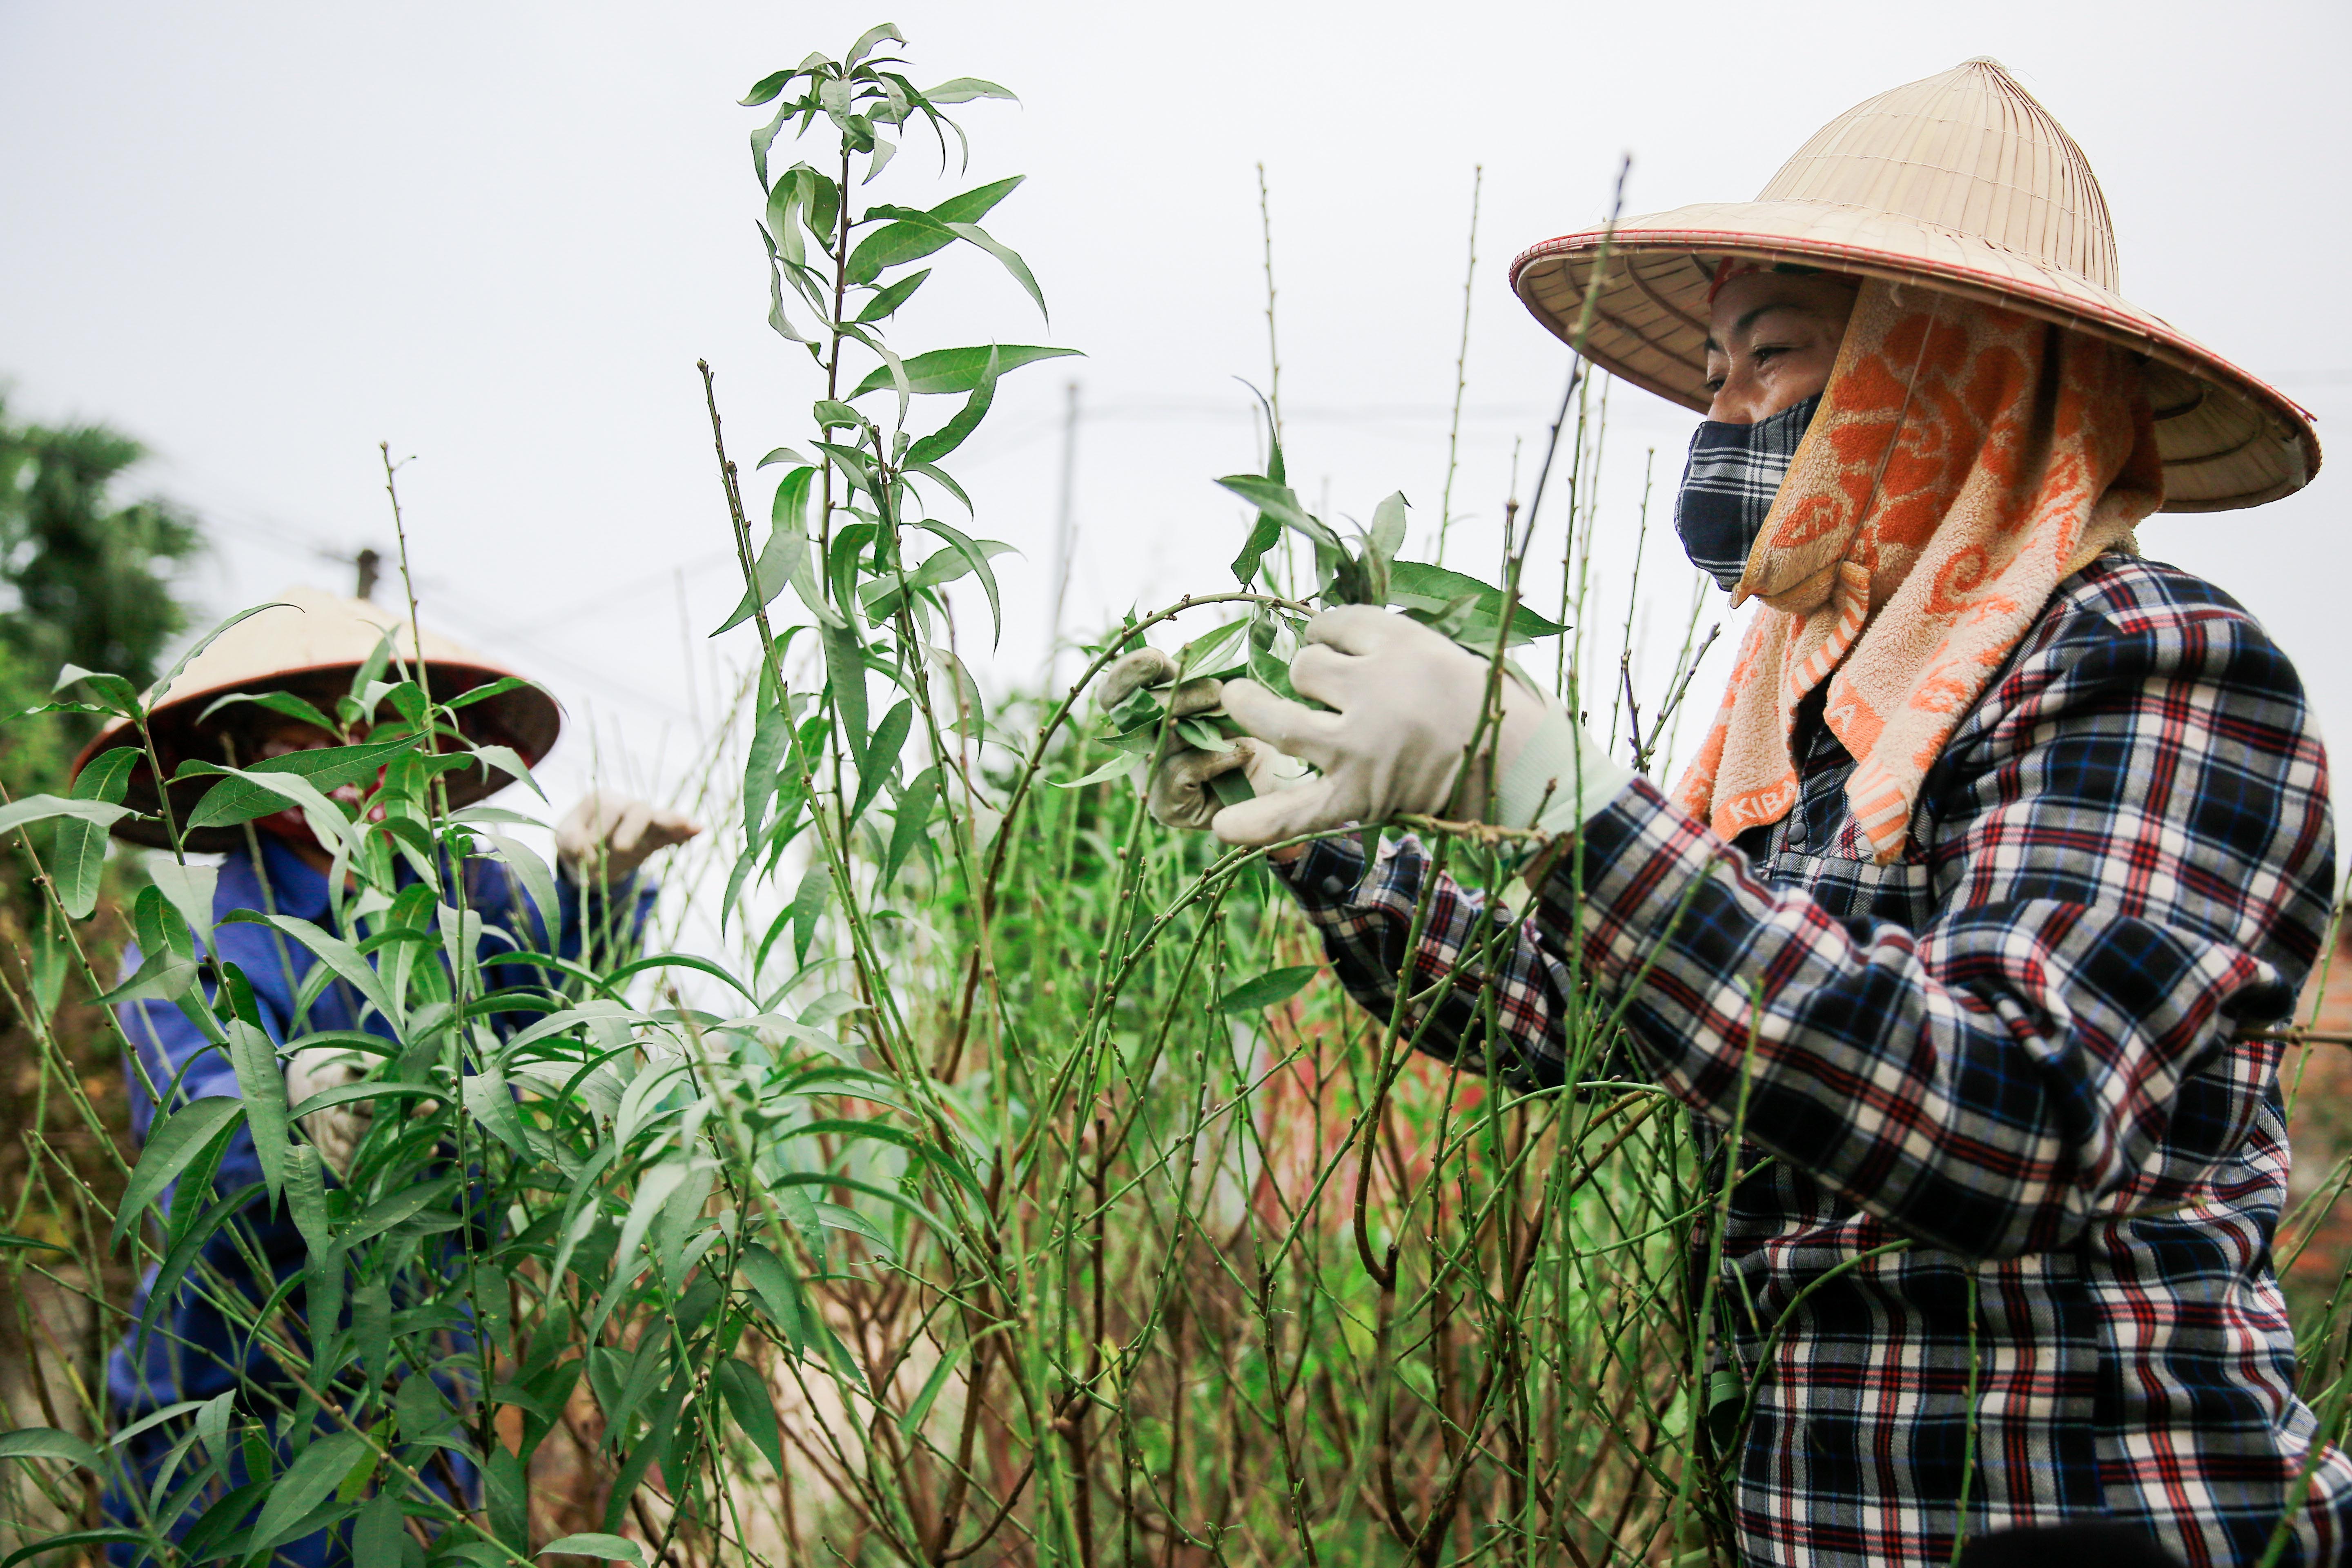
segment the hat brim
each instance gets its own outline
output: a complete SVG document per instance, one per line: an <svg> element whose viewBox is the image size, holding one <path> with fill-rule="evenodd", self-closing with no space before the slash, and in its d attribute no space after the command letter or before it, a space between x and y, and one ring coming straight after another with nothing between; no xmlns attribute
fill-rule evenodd
<svg viewBox="0 0 2352 1568"><path fill-rule="evenodd" d="M2148 388L2166 479L2165 511L2211 511L2254 506L2294 492L2316 473L2322 456L2309 411L2150 313L2079 276L1971 236L1869 208L1811 201L1698 205L1562 236L1533 246L1513 261L1509 279L1523 302L1554 333L1573 345L1591 294L1582 346L1585 355L1620 377L1697 412L1706 410L1704 345L1713 264L1723 258L1793 262L1924 287L2015 310L2123 345L2149 360ZM1605 242L1608 257L1597 290L1591 287Z"/></svg>
<svg viewBox="0 0 2352 1568"><path fill-rule="evenodd" d="M359 665L342 662L285 669L268 677L176 692L150 713L149 729L167 778L186 760L220 761L218 719L206 722L202 716L214 701L235 691L299 690L320 685L347 686ZM482 700L458 710L459 728L477 744L509 745L531 766L544 759L562 730L562 709L551 694L534 685L523 685ZM171 839L161 818L153 773L142 757L131 771L124 803L142 816L120 819L113 836L150 847L171 848ZM424 664L436 700L444 701L507 677L508 670L431 658ZM469 768L445 775L444 782L452 808L478 802L515 781L503 772ZM222 854L246 846L243 826L220 826L184 831L183 845L190 851ZM115 720L99 733L75 760L74 773L106 749L139 742L128 721ZM175 820L184 824L215 778L198 777L173 782L170 793Z"/></svg>

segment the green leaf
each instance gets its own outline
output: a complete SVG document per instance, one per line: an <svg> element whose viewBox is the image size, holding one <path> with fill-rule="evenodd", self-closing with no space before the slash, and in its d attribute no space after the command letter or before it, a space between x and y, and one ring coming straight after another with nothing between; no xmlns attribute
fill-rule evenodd
<svg viewBox="0 0 2352 1568"><path fill-rule="evenodd" d="M784 1259L760 1243L747 1244L737 1259L737 1268L751 1285L797 1355L805 1344L802 1299L797 1274Z"/></svg>
<svg viewBox="0 0 2352 1568"><path fill-rule="evenodd" d="M219 776L225 781L210 789L184 826L230 826L285 809L289 799L308 799L298 792L283 791L253 780L254 775L287 775L302 780L320 795L346 785L373 784L378 773L401 753L419 749L422 737L405 736L379 742L303 751L257 761L247 768L233 770L212 763L184 763L174 777Z"/></svg>
<svg viewBox="0 0 2352 1568"><path fill-rule="evenodd" d="M152 882L186 922L196 941L209 946L214 921L215 897L219 869L215 866L157 859L148 867Z"/></svg>
<svg viewBox="0 0 2352 1568"><path fill-rule="evenodd" d="M1017 96L1003 87L981 79L956 78L925 91L923 97L934 105L950 105L980 99L996 99L1018 102Z"/></svg>
<svg viewBox="0 0 2352 1568"><path fill-rule="evenodd" d="M911 1436L918 1430L944 1389L953 1371L957 1352L943 1352L914 1400L899 1416L898 1425L901 1431Z"/></svg>
<svg viewBox="0 0 2352 1568"><path fill-rule="evenodd" d="M591 1531L571 1534L548 1542L537 1554L542 1556L558 1552L596 1557L643 1565L646 1560L641 1546L617 1535Z"/></svg>
<svg viewBox="0 0 2352 1568"><path fill-rule="evenodd" d="M939 779L936 768L926 768L899 796L891 836L878 886L878 892L887 892L909 854L925 837L930 816L939 795Z"/></svg>
<svg viewBox="0 0 2352 1568"><path fill-rule="evenodd" d="M275 690L257 692L236 691L221 696L206 705L198 717L199 722L206 721L222 708L237 704L251 704L318 728L331 736L339 733L339 725L312 704L291 691Z"/></svg>
<svg viewBox="0 0 2352 1568"><path fill-rule="evenodd" d="M1257 507L1262 514L1303 535L1319 546L1335 550L1341 547L1338 536L1320 521L1307 513L1288 486L1258 475L1235 475L1221 478L1214 482Z"/></svg>
<svg viewBox="0 0 2352 1568"><path fill-rule="evenodd" d="M754 1369L740 1359L729 1358L719 1361L713 1369L713 1377L740 1429L781 1476L784 1471L780 1427L769 1390Z"/></svg>
<svg viewBox="0 0 2352 1568"><path fill-rule="evenodd" d="M313 1261L324 1259L334 1247L324 1186L323 1165L317 1146L305 1142L295 1146L288 1163L288 1208L297 1229L305 1240L308 1254Z"/></svg>
<svg viewBox="0 0 2352 1568"><path fill-rule="evenodd" d="M125 805L102 800L63 798L45 794L29 795L0 809L0 834L5 834L32 824L61 817L76 819L107 828L131 812Z"/></svg>
<svg viewBox="0 0 2352 1568"><path fill-rule="evenodd" d="M73 798L121 803L126 792L130 773L143 754L137 747L125 745L111 748L97 756L78 773L70 785L69 794Z"/></svg>
<svg viewBox="0 0 2352 1568"><path fill-rule="evenodd" d="M234 1097L206 1097L195 1100L156 1122L118 1205L109 1244L118 1243L143 1212L182 1172L245 1113L245 1102Z"/></svg>
<svg viewBox="0 0 2352 1568"><path fill-rule="evenodd" d="M340 977L350 984L388 1021L396 1023L402 1016L375 968L349 942L299 917L238 909L231 912L222 923L255 923L271 926L298 940Z"/></svg>
<svg viewBox="0 0 2352 1568"><path fill-rule="evenodd" d="M1384 561L1393 562L1405 539L1408 503L1400 490L1392 493L1379 503L1375 510L1372 526L1369 535L1370 547Z"/></svg>
<svg viewBox="0 0 2352 1568"><path fill-rule="evenodd" d="M1080 354L1077 350L1028 345L991 345L936 350L908 357L903 362L911 392L920 395L968 393L975 389L987 374L992 354L997 357L998 375L1040 361ZM854 398L896 385L887 365L871 372L850 395Z"/></svg>
<svg viewBox="0 0 2352 1568"><path fill-rule="evenodd" d="M529 1160L532 1153L520 1113L506 1079L496 1059L485 1058L479 1061L476 1071L467 1076L461 1086L461 1099L466 1108L481 1126L518 1155Z"/></svg>
<svg viewBox="0 0 2352 1568"><path fill-rule="evenodd" d="M1042 319L1050 321L1050 314L1040 288L1028 266L1019 254L993 238L977 226L967 223L951 223L947 226L955 235L986 252L996 259L1032 299L1040 310Z"/></svg>
<svg viewBox="0 0 2352 1568"><path fill-rule="evenodd" d="M912 723L913 706L910 699L900 699L876 728L865 753L855 760L858 777L858 792L847 821L853 825L860 819L885 783L893 779Z"/></svg>
<svg viewBox="0 0 2352 1568"><path fill-rule="evenodd" d="M747 750L740 812L746 838L755 844L763 835L770 805L776 793L779 773L791 742L791 715L782 700L767 664L760 666L754 731Z"/></svg>
<svg viewBox="0 0 2352 1568"><path fill-rule="evenodd" d="M906 457L908 462L933 463L957 449L984 418L992 404L1001 368L999 351L992 344L981 378L964 406L940 429L915 440Z"/></svg>
<svg viewBox="0 0 2352 1568"><path fill-rule="evenodd" d="M904 36L894 24L884 23L870 28L860 36L843 60L845 67L856 66L865 58L876 45L885 40L905 42Z"/></svg>
<svg viewBox="0 0 2352 1568"><path fill-rule="evenodd" d="M1253 623L1252 617L1244 616L1218 627L1186 644L1178 651L1179 679L1192 678L1221 668L1229 662L1228 654L1239 651L1234 646Z"/></svg>
<svg viewBox="0 0 2352 1568"><path fill-rule="evenodd" d="M1276 638L1287 624L1262 605L1259 615L1254 618L1250 637L1248 666L1251 677L1286 700L1297 700L1299 697L1289 682L1286 661L1274 653Z"/></svg>
<svg viewBox="0 0 2352 1568"><path fill-rule="evenodd" d="M1176 721L1172 727L1185 743L1197 749L1213 753L1224 751L1226 739L1217 727L1203 718L1189 716Z"/></svg>
<svg viewBox="0 0 2352 1568"><path fill-rule="evenodd" d="M931 268L924 268L882 289L867 300L854 320L858 323L866 324L887 320L896 312L931 275Z"/></svg>
<svg viewBox="0 0 2352 1568"><path fill-rule="evenodd" d="M58 1429L35 1426L0 1433L0 1458L33 1458L62 1460L95 1471L102 1470L103 1459L98 1450L86 1440Z"/></svg>
<svg viewBox="0 0 2352 1568"><path fill-rule="evenodd" d="M36 1557L73 1548L116 1543L142 1544L149 1539L143 1532L127 1528L109 1527L45 1537L0 1559L0 1568L9 1568Z"/></svg>
<svg viewBox="0 0 2352 1568"><path fill-rule="evenodd" d="M797 962L804 964L818 922L833 892L833 884L829 865L821 856L813 859L803 875L791 908Z"/></svg>
<svg viewBox="0 0 2352 1568"><path fill-rule="evenodd" d="M34 1237L0 1230L0 1248L37 1248L70 1254L69 1248Z"/></svg>
<svg viewBox="0 0 2352 1568"><path fill-rule="evenodd" d="M362 1507L353 1531L352 1563L393 1564L401 1560L401 1542L406 1536L398 1492L387 1490L380 1493Z"/></svg>
<svg viewBox="0 0 2352 1568"><path fill-rule="evenodd" d="M85 919L95 910L107 845L107 827L85 818L66 816L57 819L49 871L68 915L76 920ZM122 802L131 768L142 759L142 752L135 747L117 746L100 754L79 773L70 785L71 797L116 804Z"/></svg>
<svg viewBox="0 0 2352 1568"><path fill-rule="evenodd" d="M1140 764L1137 755L1122 753L1114 756L1108 761L1081 776L1066 781L1050 781L1062 788L1076 788L1133 774Z"/></svg>
<svg viewBox="0 0 2352 1568"><path fill-rule="evenodd" d="M91 671L68 662L60 669L51 690L58 691L76 682L86 682L103 710L119 716L136 720L142 712L135 688L126 678L116 674Z"/></svg>
<svg viewBox="0 0 2352 1568"><path fill-rule="evenodd" d="M980 581L992 609L992 647L1001 640L1001 606L998 586L992 571L987 563L990 554L1001 552L983 550L982 543L950 526L934 520L909 522L908 527L932 533L944 540L959 552Z"/></svg>
<svg viewBox="0 0 2352 1568"><path fill-rule="evenodd" d="M365 1442L352 1432L337 1432L314 1440L277 1477L266 1493L260 1514L247 1537L245 1551L257 1552L282 1543L280 1537L291 1539L288 1527L299 1524L331 1494L349 1472L356 1459L368 1452Z"/></svg>
<svg viewBox="0 0 2352 1568"><path fill-rule="evenodd" d="M492 766L529 787L545 800L545 792L539 784L528 763L513 749L505 745L484 744L471 747L467 753L484 765L482 771L486 775Z"/></svg>
<svg viewBox="0 0 2352 1568"><path fill-rule="evenodd" d="M448 1194L459 1179L453 1173L420 1185L399 1190L370 1205L339 1240L345 1248L354 1248L411 1219Z"/></svg>
<svg viewBox="0 0 2352 1568"><path fill-rule="evenodd" d="M798 77L805 66L799 69L779 70L761 79L739 102L741 107L758 107L774 100L787 84Z"/></svg>
<svg viewBox="0 0 2352 1568"><path fill-rule="evenodd" d="M780 483L773 505L773 529L754 566L752 582L728 619L709 635L718 637L751 619L758 610L774 600L788 582L824 625L837 623L840 615L824 600L814 572L813 548L804 532L802 518L815 470L804 466L790 472Z"/></svg>
<svg viewBox="0 0 2352 1568"><path fill-rule="evenodd" d="M900 1193L872 1183L834 1173L784 1172L770 1177L772 1186L778 1188L808 1187L825 1189L836 1187L865 1194L902 1210L910 1216L946 1234L952 1234L953 1229L940 1217Z"/></svg>
<svg viewBox="0 0 2352 1568"><path fill-rule="evenodd" d="M478 836L491 856L506 864L520 883L548 940L551 942L562 925L558 885L545 860L530 846L506 836L482 830ZM525 930L509 932L526 948L536 944L521 940L531 934Z"/></svg>
<svg viewBox="0 0 2352 1568"><path fill-rule="evenodd" d="M351 1300L354 1331L354 1342L362 1367L378 1386L390 1369L392 1310L389 1282L381 1278L360 1284L352 1293Z"/></svg>
<svg viewBox="0 0 2352 1568"><path fill-rule="evenodd" d="M172 951L161 948L143 952L140 969L117 987L92 999L93 1005L112 1007L127 1003L152 999L177 1001L184 997L194 1005L201 1000L196 991L201 973L195 963Z"/></svg>
<svg viewBox="0 0 2352 1568"><path fill-rule="evenodd" d="M1474 641L1482 632L1490 648L1496 632L1503 597L1501 590L1457 572L1423 563L1398 561L1390 565L1391 602L1409 611L1441 614L1465 595L1475 595L1472 620L1459 636L1465 641ZM1512 645L1562 634L1568 628L1547 618L1522 603L1514 607L1509 639Z"/></svg>
<svg viewBox="0 0 2352 1568"><path fill-rule="evenodd" d="M858 287L871 284L885 270L928 256L953 242L955 237L946 225L976 222L1020 185L1026 176L1014 176L952 196L925 212L886 225L867 237L853 250L845 272L848 282ZM897 213L907 209L881 208L883 212Z"/></svg>
<svg viewBox="0 0 2352 1568"><path fill-rule="evenodd" d="M284 1073L272 1041L262 1030L243 1018L232 1017L226 1026L229 1040L229 1054L247 1113L247 1123L267 1189L274 1204L284 1187L289 1140L289 1121Z"/></svg>
<svg viewBox="0 0 2352 1568"><path fill-rule="evenodd" d="M905 585L909 594L937 587L965 576L974 570L973 555L985 561L1005 553L1017 553L1013 546L998 541L971 540L971 551L953 547L937 552L908 575ZM893 577L875 577L860 587L869 618L878 624L895 614L901 601L899 583Z"/></svg>
<svg viewBox="0 0 2352 1568"><path fill-rule="evenodd" d="M1231 564L1231 568L1243 588L1250 588L1258 574L1264 557L1280 540L1282 525L1275 517L1261 512L1254 523L1242 549Z"/></svg>
<svg viewBox="0 0 2352 1568"><path fill-rule="evenodd" d="M493 1447L483 1468L484 1495L492 1532L501 1542L528 1542L528 1488L520 1457L501 1442ZM495 1560L503 1563L503 1552Z"/></svg>
<svg viewBox="0 0 2352 1568"><path fill-rule="evenodd" d="M283 607L299 611L299 607L279 601L273 601L242 610L219 622L182 653L176 662L146 689L142 702L151 707L188 666L226 633L247 619L266 610ZM63 685L64 677L61 673L58 684Z"/></svg>
<svg viewBox="0 0 2352 1568"><path fill-rule="evenodd" d="M1287 1000L1305 987L1319 971L1319 965L1310 964L1274 969L1237 984L1218 999L1219 1010L1234 1014L1256 1012Z"/></svg>

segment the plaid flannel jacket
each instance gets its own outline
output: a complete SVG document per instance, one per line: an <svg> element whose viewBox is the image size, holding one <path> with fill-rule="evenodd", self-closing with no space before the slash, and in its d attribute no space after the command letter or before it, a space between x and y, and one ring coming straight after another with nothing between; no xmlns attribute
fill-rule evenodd
<svg viewBox="0 0 2352 1568"><path fill-rule="evenodd" d="M2111 554L2067 580L1950 743L1924 788L1903 859L1874 865L1842 793L1852 762L1811 706L1800 716L1801 802L1786 820L1728 844L1640 781L1586 825L1575 866L1550 873L1490 976L1507 1040L1481 1043L1466 972L1423 1037L1437 1052L1559 1079L1563 1014L1582 984L1618 999L1646 1072L1699 1114L1703 1144L1718 1150L1747 1071L1749 1100L1723 1249L1727 1339L1759 1396L1737 1468L1731 1521L1748 1562L1816 1565L1944 1563L1962 1519L1972 1297L1979 1347L1968 1533L2105 1513L2145 1526L2190 1564L2254 1564L2284 1515L2287 1563L2352 1561L2352 1463L2332 1447L2311 1454L2314 1415L2294 1394L2293 1339L2270 1253L2289 1167L2275 1044L2235 1037L2285 1020L2323 940L2335 874L2325 759L2290 663L2235 602L2176 567ZM1352 843L1321 842L1284 873L1352 994L1386 1016L1427 861L1406 839L1368 870ZM1452 972L1466 942L1512 918L1443 878L1412 967L1414 993Z"/></svg>

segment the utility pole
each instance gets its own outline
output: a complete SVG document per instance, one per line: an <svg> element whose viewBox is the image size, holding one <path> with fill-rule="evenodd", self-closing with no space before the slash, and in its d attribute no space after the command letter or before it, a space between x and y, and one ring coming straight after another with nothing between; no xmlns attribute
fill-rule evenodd
<svg viewBox="0 0 2352 1568"><path fill-rule="evenodd" d="M1074 379L1066 385L1066 397L1054 571L1055 591L1048 647L1045 665L1045 684L1049 689L1055 682L1075 549L1074 492L1076 444L1080 417L1080 385Z"/></svg>
<svg viewBox="0 0 2352 1568"><path fill-rule="evenodd" d="M373 548L362 548L351 562L356 567L356 598L371 602L380 575L381 555Z"/></svg>

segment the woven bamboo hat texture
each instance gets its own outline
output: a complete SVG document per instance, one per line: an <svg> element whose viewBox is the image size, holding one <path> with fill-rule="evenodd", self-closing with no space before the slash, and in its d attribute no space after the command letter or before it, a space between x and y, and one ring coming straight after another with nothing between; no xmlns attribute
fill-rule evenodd
<svg viewBox="0 0 2352 1568"><path fill-rule="evenodd" d="M408 620L378 605L297 586L277 596L277 603L226 630L176 677L151 712L150 728L166 777L185 760L225 761L222 739L228 727L263 711L239 703L206 718L211 704L229 693L293 689L326 711L390 631L396 657L414 660L418 647ZM561 731L562 710L550 695L533 685L503 691L457 711L462 729L477 743L509 745L532 765L542 760ZM445 700L516 672L429 630L423 634L423 663L434 699ZM152 775L143 761L132 770L126 802L149 819L123 818L114 829L117 836L153 847L168 847ZM468 768L446 775L451 805L472 804L512 782L505 773ZM242 827L215 826L184 834L187 848L223 853L246 844ZM107 748L137 742L127 721L114 721L76 759L75 773ZM172 785L173 812L182 822L214 780L199 777Z"/></svg>
<svg viewBox="0 0 2352 1568"><path fill-rule="evenodd" d="M2017 310L2121 344L2147 357L2147 385L2167 483L2166 510L2205 511L2254 506L2298 490L2319 467L2320 450L2308 411L2117 292L2116 245L2104 196L2083 152L2049 112L1995 60L1981 58L1869 100L1831 121L1789 160L1753 203L1702 204L1579 231L1535 245L1514 260L1510 279L1523 303L1557 335L1572 343L1596 268L1601 273L1583 350L1612 374L1697 411L1707 408L1704 353L1710 283L1723 259L1799 264L1908 283Z"/></svg>

